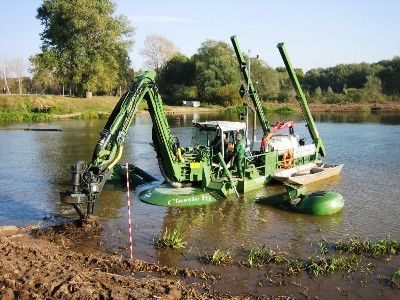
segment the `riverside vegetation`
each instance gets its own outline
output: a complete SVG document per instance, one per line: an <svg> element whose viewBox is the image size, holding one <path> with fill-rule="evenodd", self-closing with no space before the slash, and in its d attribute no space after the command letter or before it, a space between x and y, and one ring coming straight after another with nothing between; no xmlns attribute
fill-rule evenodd
<svg viewBox="0 0 400 300"><path fill-rule="evenodd" d="M247 259L243 261L239 259L234 260L234 250L218 249L211 252L201 254L197 248L198 255L196 257L201 263L221 266L226 265L236 265L241 267L256 268L260 268L264 267L267 269L266 278L284 278L299 275L303 272L307 272L310 276L315 277L322 275L329 275L341 271L348 273L363 273L369 275L373 273L373 269L379 261L386 263L399 254L400 250L400 245L399 241L392 239L389 235L379 240L374 241L354 235L345 240L341 239L332 243L328 242L324 239L311 243L312 255L305 258L295 258L280 250L278 245L274 248L269 245L265 245L255 244L252 248L247 248L242 245L240 252L247 254ZM183 237L176 229L171 233L167 228L163 236L154 240L154 246L159 249L173 249L184 248L188 246ZM400 268L398 268L390 274L383 275L378 273L379 280L384 284L400 289ZM191 247L186 254L192 251Z"/></svg>
<svg viewBox="0 0 400 300"><path fill-rule="evenodd" d="M119 97L109 96L96 96L91 99L75 97L48 95L0 95L0 121L7 122L22 122L31 121L38 122L49 121L59 118L95 118L108 117L120 98ZM310 104L311 111L357 111L362 112L375 111L385 111L400 112L400 103L391 101L376 103L363 102L355 104ZM208 109L212 110L217 108L227 113L236 113L244 108L241 106L221 107L207 103L203 103L200 108L193 108L181 106L171 106L165 105L166 112L173 111L195 111L201 109L207 111ZM264 108L267 112L292 113L300 110L294 99L293 102L286 103L266 102L263 103ZM147 104L143 101L139 108L142 111L147 108ZM38 112L43 108L48 108L48 112Z"/></svg>

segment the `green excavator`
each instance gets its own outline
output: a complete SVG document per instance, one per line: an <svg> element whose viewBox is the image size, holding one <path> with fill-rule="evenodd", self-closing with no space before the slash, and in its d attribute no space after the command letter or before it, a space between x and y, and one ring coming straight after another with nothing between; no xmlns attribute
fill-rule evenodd
<svg viewBox="0 0 400 300"><path fill-rule="evenodd" d="M313 142L307 145L304 140L294 134L294 122L287 134L276 134L276 130L286 126L271 127L266 117L256 89L253 85L250 77L249 68L239 47L236 37L232 35L231 39L247 89L248 100L244 104L247 113L252 110L258 118L263 132L269 136L264 149L260 150L259 145L248 138L248 122L211 121L207 122L193 122L194 133L191 145L181 145L177 137L172 135L155 80L157 74L153 71L146 71L136 78L130 90L123 95L112 112L104 128L96 145L91 162L77 161L71 166L72 182L72 191L60 192L61 202L73 205L82 219L91 214L95 214L101 191L107 181L122 178L125 171L124 166L117 164L122 155L124 141L131 123L137 113L140 102L145 100L153 123L152 140L161 172L165 180L162 184L139 193L139 200L152 204L170 206L183 206L207 204L232 195L236 196L264 186L274 179L274 174L285 170L291 171L302 166L302 171L319 167L324 175L323 164L319 156L325 156L325 149L292 66L282 43L278 45L288 73L297 93L297 97ZM234 145L238 134L241 134L246 142L246 153L242 162L244 171L241 177L234 170ZM138 167L131 164L129 170L131 177L140 183L156 181L154 177ZM253 122L253 132L257 131Z"/></svg>

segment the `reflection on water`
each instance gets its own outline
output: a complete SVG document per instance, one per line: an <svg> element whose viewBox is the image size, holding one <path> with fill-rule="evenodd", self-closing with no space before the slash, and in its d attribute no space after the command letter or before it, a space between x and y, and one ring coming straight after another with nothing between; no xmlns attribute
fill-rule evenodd
<svg viewBox="0 0 400 300"><path fill-rule="evenodd" d="M328 163L345 163L341 175L307 186L308 191L329 190L342 194L345 200L344 211L332 216L313 216L290 212L256 203L255 199L284 191L279 183L247 194L241 200L234 197L205 206L180 208L169 208L143 204L133 195L132 214L134 253L137 258L171 265L203 268L221 273L220 267L204 266L195 258L200 254L220 249L233 251L236 260L245 261L248 249L257 244L268 244L288 253L297 258L307 258L316 249L311 246L321 239L333 242L344 237L355 235L373 240L385 238L389 233L392 238L400 240L400 231L397 226L400 208L398 204L400 192L398 174L400 167L400 117L390 114L325 114L319 113L314 116L328 154L324 161ZM90 160L100 132L107 120L95 120L74 120L51 122L46 127L63 129L58 132L39 132L19 130L31 124L6 125L0 130L2 166L0 174L0 225L13 224L20 226L34 224L52 215L51 222L62 217L76 217L75 211L71 207L60 204L58 191L70 189L70 164L79 159ZM105 227L102 238L107 248L119 251L123 255L128 256L127 250L121 250L128 242L126 195L124 187L107 185L102 192L98 213ZM135 119L126 138L122 162L134 163L161 180L155 153L151 145L151 118L144 113ZM272 293L258 287L255 283L265 279L265 270L251 270L231 267L224 277L225 288L234 292ZM237 120L231 115L184 114L168 116L172 133L178 137L182 145L190 145L192 135L192 120L201 121L220 119ZM166 228L179 230L186 238L186 242L193 247L182 256L182 251L157 251L152 245L153 236L160 236ZM292 120L297 123L296 133L302 136L309 136L300 115L270 116L270 120ZM345 283L332 279L329 284L321 280L319 288L321 292ZM361 298L369 293L362 292L351 296ZM382 271L394 270L388 264ZM257 135L261 136L262 132L258 128Z"/></svg>
<svg viewBox="0 0 400 300"><path fill-rule="evenodd" d="M384 124L388 124L399 125L399 114L391 112L379 112L375 113L367 112L350 112L332 113L328 113L318 112L312 114L316 122L322 122L345 123L363 123Z"/></svg>

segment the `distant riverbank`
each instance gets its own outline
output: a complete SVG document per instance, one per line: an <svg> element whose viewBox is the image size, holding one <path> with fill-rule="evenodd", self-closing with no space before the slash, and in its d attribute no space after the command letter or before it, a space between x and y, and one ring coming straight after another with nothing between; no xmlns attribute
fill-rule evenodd
<svg viewBox="0 0 400 300"><path fill-rule="evenodd" d="M47 121L52 119L71 118L95 118L108 117L120 98L110 96L94 97L90 99L62 96L40 95L0 95L0 120L5 121L21 122L26 121ZM400 102L384 102L386 103L328 104L309 104L311 112L400 112ZM199 107L179 106L172 106L164 105L166 114L192 113L205 113L217 111L221 112L225 111L234 111L235 108L205 105ZM288 103L278 103L264 102L263 105L267 111L276 111L297 112L301 110L299 106L296 102ZM146 113L147 104L144 100L140 105L139 109L139 113Z"/></svg>

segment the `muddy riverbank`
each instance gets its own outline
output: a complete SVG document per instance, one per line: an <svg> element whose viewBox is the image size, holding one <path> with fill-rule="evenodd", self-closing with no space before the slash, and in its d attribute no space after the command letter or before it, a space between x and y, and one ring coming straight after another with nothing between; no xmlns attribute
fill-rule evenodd
<svg viewBox="0 0 400 300"><path fill-rule="evenodd" d="M88 247L88 240L98 249L99 237L102 227L95 217L83 222L79 221L52 226L44 229L28 227L22 229L12 226L0 227L0 254L2 261L0 268L0 299L6 300L13 299L254 299L252 295L233 296L213 290L213 286L218 279L218 274L208 274L202 271L185 268L177 268L162 266L135 259L128 259L115 255L96 253L82 253L82 242ZM281 299L291 299L285 296Z"/></svg>

